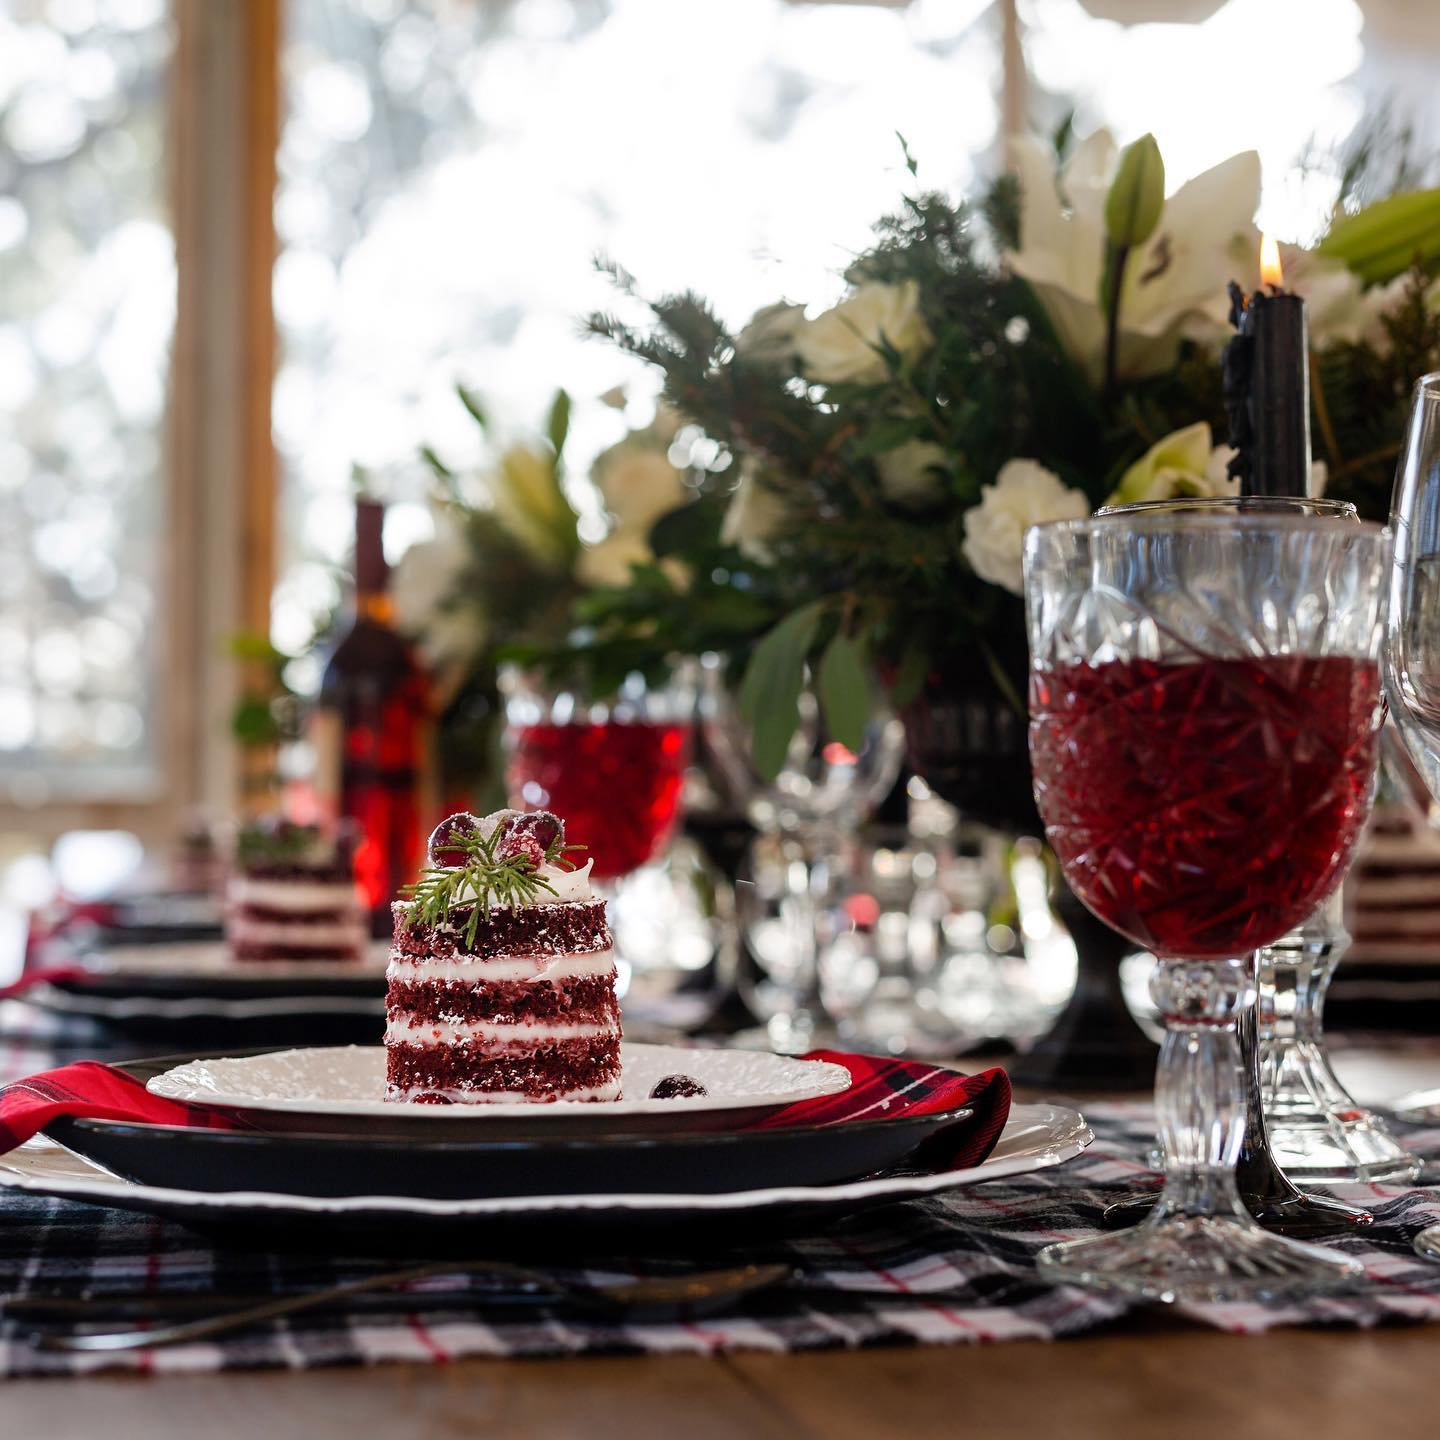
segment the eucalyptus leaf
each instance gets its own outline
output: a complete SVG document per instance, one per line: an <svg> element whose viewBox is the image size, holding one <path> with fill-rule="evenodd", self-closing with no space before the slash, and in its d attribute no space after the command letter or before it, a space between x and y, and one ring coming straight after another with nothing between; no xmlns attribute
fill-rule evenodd
<svg viewBox="0 0 1440 1440"><path fill-rule="evenodd" d="M456 391L458 397L466 410L476 422L482 430L488 429L488 420L483 406L477 395L462 384L457 384Z"/></svg>
<svg viewBox="0 0 1440 1440"><path fill-rule="evenodd" d="M569 429L571 402L569 395L563 388L556 392L547 421L547 435L557 457L562 453Z"/></svg>
<svg viewBox="0 0 1440 1440"><path fill-rule="evenodd" d="M441 480L450 480L454 478L454 472L445 463L430 445L421 445L420 456Z"/></svg>
<svg viewBox="0 0 1440 1440"><path fill-rule="evenodd" d="M1121 155L1117 172L1106 199L1105 220L1108 237L1118 247L1132 247L1142 244L1151 237L1159 223L1164 203L1164 165L1159 147L1152 134L1147 133L1125 148Z"/></svg>
<svg viewBox="0 0 1440 1440"><path fill-rule="evenodd" d="M1368 283L1383 283L1404 272L1417 261L1433 274L1440 262L1440 188L1391 195L1335 222L1316 248L1316 252L1339 260Z"/></svg>
<svg viewBox="0 0 1440 1440"><path fill-rule="evenodd" d="M798 702L803 684L805 663L821 617L821 602L814 601L789 614L759 642L747 667L739 698L740 714L751 726L753 762L762 779L772 781L782 769L798 720Z"/></svg>
<svg viewBox="0 0 1440 1440"><path fill-rule="evenodd" d="M861 646L843 631L838 630L823 654L818 671L819 698L829 734L852 751L858 752L863 746L866 727L872 706L869 672Z"/></svg>
<svg viewBox="0 0 1440 1440"><path fill-rule="evenodd" d="M890 688L891 703L898 708L906 706L918 697L928 678L930 666L930 657L925 646L913 643L905 649Z"/></svg>

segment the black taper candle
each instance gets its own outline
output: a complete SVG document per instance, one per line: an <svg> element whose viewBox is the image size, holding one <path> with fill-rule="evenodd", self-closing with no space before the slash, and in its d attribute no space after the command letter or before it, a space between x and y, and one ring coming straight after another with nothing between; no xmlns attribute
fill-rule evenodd
<svg viewBox="0 0 1440 1440"><path fill-rule="evenodd" d="M1304 299L1276 288L1256 291L1247 301L1235 283L1231 282L1232 320L1239 333L1227 344L1222 364L1231 444L1238 448L1229 473L1240 478L1242 495L1308 496L1311 465L1307 325Z"/></svg>

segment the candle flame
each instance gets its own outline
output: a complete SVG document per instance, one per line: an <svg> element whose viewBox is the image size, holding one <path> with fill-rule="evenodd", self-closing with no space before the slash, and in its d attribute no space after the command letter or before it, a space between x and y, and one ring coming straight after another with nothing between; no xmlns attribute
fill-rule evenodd
<svg viewBox="0 0 1440 1440"><path fill-rule="evenodd" d="M1283 269L1278 245L1274 238L1267 234L1262 234L1260 266L1262 285L1282 288L1284 282Z"/></svg>

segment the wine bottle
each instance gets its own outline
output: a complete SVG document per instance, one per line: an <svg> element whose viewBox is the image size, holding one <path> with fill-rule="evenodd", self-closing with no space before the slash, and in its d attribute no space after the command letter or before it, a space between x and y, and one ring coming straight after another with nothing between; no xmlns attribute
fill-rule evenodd
<svg viewBox="0 0 1440 1440"><path fill-rule="evenodd" d="M350 823L358 836L354 857L356 880L379 936L389 932L389 904L418 873L423 839L439 803L432 798L432 706L429 683L406 640L395 630L382 542L383 504L360 498L356 507L354 621L327 658L311 734L316 753L316 791L325 817Z"/></svg>

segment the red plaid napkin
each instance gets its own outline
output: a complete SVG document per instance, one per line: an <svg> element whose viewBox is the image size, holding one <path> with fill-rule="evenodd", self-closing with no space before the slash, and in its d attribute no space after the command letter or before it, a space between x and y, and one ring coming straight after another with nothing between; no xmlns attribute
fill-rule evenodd
<svg viewBox="0 0 1440 1440"><path fill-rule="evenodd" d="M53 1120L67 1116L220 1129L236 1128L233 1121L206 1108L171 1100L150 1093L141 1082L111 1066L85 1060L0 1086L0 1155L38 1134Z"/></svg>
<svg viewBox="0 0 1440 1440"><path fill-rule="evenodd" d="M817 1049L803 1058L823 1060L848 1068L853 1082L846 1091L796 1103L756 1123L755 1128L802 1125L824 1125L911 1115L930 1114L965 1106L974 1114L942 1128L928 1139L916 1158L936 1169L965 1169L981 1164L999 1139L1011 1107L1011 1086L1007 1074L997 1067L971 1075L927 1063Z"/></svg>
<svg viewBox="0 0 1440 1440"><path fill-rule="evenodd" d="M821 1050L807 1056L843 1065L852 1073L853 1085L842 1093L796 1103L759 1122L757 1127L808 1126L933 1113L968 1105L974 1115L943 1128L926 1142L923 1159L937 1168L958 1169L978 1165L993 1148L1008 1115L1011 1091L1007 1075L997 1068L972 1076L928 1064ZM236 1122L205 1107L174 1101L149 1093L141 1082L110 1066L85 1060L0 1087L0 1154L41 1132L54 1119L69 1116L220 1129L236 1129Z"/></svg>

